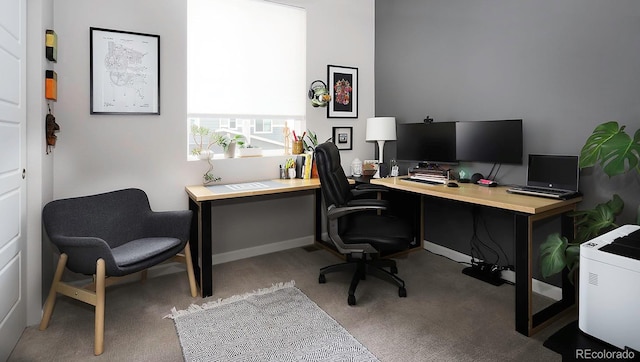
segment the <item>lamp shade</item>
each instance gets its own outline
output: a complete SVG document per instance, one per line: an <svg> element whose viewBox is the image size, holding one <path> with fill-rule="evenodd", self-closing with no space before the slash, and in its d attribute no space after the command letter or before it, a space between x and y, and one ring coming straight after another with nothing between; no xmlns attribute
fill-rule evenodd
<svg viewBox="0 0 640 362"><path fill-rule="evenodd" d="M366 141L377 141L382 140L387 141L396 140L396 121L395 117L375 117L367 119L366 130Z"/></svg>

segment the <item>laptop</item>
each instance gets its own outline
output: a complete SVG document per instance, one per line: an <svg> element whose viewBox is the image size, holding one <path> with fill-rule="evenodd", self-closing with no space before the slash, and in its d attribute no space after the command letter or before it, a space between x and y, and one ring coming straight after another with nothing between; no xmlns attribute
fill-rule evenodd
<svg viewBox="0 0 640 362"><path fill-rule="evenodd" d="M579 171L578 156L551 155L531 154L528 157L527 182L526 186L515 186L508 189L507 192L511 193L528 195L559 199L567 199L579 196L578 186L579 182Z"/></svg>

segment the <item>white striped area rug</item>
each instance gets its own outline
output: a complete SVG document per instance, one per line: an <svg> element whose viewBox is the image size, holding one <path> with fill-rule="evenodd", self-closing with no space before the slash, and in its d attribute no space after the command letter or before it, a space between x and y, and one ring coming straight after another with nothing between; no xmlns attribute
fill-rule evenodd
<svg viewBox="0 0 640 362"><path fill-rule="evenodd" d="M201 305L192 305L186 310L179 311L174 308L168 317L173 319L178 333L185 361L360 361L378 361L378 359L351 335L336 321L319 307L291 282L275 284L271 287Z"/></svg>

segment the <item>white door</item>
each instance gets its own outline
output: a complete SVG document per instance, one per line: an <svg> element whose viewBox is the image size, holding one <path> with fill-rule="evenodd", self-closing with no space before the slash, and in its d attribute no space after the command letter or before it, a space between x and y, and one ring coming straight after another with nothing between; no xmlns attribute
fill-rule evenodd
<svg viewBox="0 0 640 362"><path fill-rule="evenodd" d="M26 36L26 0L3 0L0 4L0 186L0 361L6 361L26 325L25 279L24 254L26 239L26 183L24 179L24 170L26 163Z"/></svg>

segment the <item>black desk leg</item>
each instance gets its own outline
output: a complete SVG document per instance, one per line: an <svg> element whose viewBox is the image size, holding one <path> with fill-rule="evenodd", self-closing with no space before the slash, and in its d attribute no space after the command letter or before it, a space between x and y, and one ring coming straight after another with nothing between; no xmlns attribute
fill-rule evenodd
<svg viewBox="0 0 640 362"><path fill-rule="evenodd" d="M514 234L516 259L515 264L515 279L516 283L515 288L515 315L516 331L527 336L529 335L530 296L531 269L530 264L530 251L531 245L529 245L529 223L528 216L523 214L514 214Z"/></svg>
<svg viewBox="0 0 640 362"><path fill-rule="evenodd" d="M533 314L532 307L532 265L531 256L533 247L530 238L530 231L529 216L517 213L514 217L515 228L516 252L516 303L515 310L516 330L522 334L529 336L535 333L546 324L549 323L574 306L575 302L575 287L568 279L568 269L562 271L562 299ZM565 213L561 214L561 234L572 241L574 233L574 220Z"/></svg>
<svg viewBox="0 0 640 362"><path fill-rule="evenodd" d="M321 189L317 188L315 191L315 238L314 242L321 241L322 233L322 200Z"/></svg>
<svg viewBox="0 0 640 362"><path fill-rule="evenodd" d="M200 208L198 204L189 197L189 208L192 212L192 219L190 231L190 248L193 268L196 281L201 286L200 272L199 259L199 249L200 239L199 235L200 215Z"/></svg>
<svg viewBox="0 0 640 362"><path fill-rule="evenodd" d="M212 280L212 222L211 201L205 201L198 203L189 198L189 209L193 212L193 216L190 233L190 246L195 277L200 289L200 293L202 297L212 296L213 283Z"/></svg>
<svg viewBox="0 0 640 362"><path fill-rule="evenodd" d="M200 232L201 236L199 245L200 265L201 271L200 275L201 285L201 294L203 298L213 295L212 264L212 209L211 201L204 201L200 203L200 223L201 227Z"/></svg>

